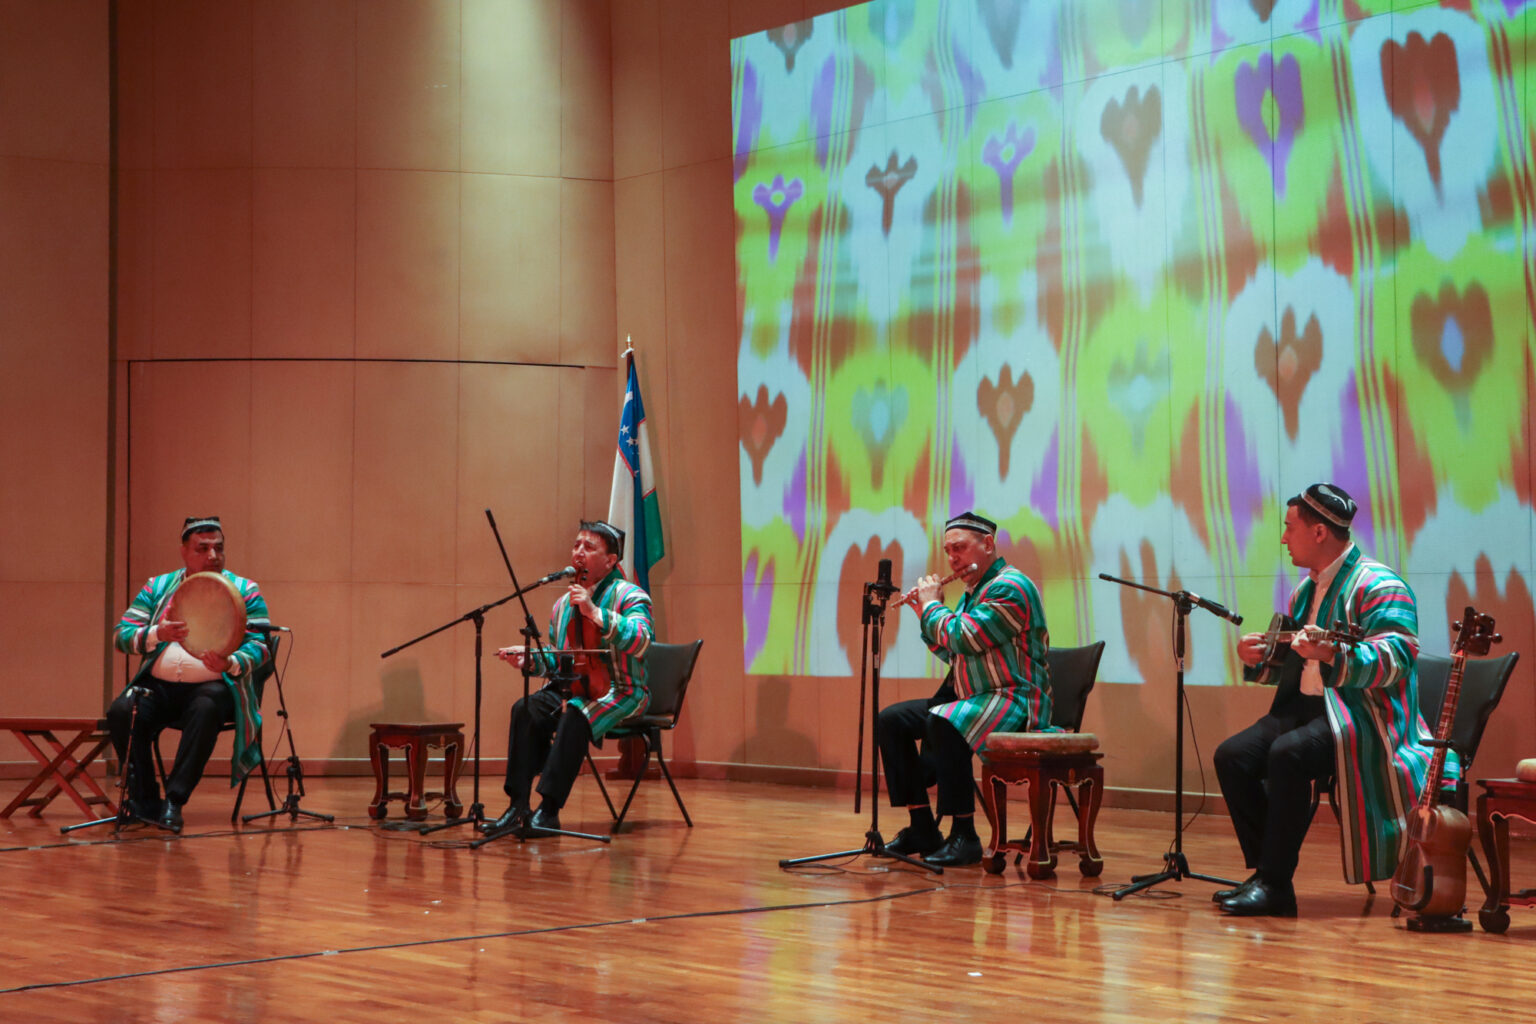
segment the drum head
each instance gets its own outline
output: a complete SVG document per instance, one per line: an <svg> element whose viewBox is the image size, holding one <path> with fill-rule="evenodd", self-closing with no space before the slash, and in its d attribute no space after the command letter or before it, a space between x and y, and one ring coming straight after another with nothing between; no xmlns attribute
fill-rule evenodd
<svg viewBox="0 0 1536 1024"><path fill-rule="evenodd" d="M210 651L226 656L238 648L244 640L246 621L245 603L237 588L222 575L210 571L187 576L173 596L168 618L186 622L189 632L182 645L194 658Z"/></svg>

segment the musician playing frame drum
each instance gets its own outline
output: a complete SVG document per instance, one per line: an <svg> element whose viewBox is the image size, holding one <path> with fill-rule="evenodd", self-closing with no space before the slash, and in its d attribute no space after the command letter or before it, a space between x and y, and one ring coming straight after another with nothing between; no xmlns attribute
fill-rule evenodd
<svg viewBox="0 0 1536 1024"><path fill-rule="evenodd" d="M218 516L186 518L181 535L182 569L150 578L112 631L116 649L144 657L129 687L108 708L109 729L120 761L129 773L128 798L133 814L176 833L182 829L183 808L202 775L224 722L235 722L232 785L259 763L259 709L251 684L253 673L270 656L258 627L269 625L267 605L256 583L225 570L225 538ZM167 725L182 730L162 801L153 761L153 741Z"/></svg>

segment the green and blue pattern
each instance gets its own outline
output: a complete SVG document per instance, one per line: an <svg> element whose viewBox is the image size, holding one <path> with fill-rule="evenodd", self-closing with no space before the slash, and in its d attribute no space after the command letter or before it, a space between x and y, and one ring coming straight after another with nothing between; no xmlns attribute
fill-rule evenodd
<svg viewBox="0 0 1536 1024"><path fill-rule="evenodd" d="M973 750L979 750L993 731L1053 731L1049 669L1046 658L1050 640L1037 587L1026 575L998 558L963 596L954 612L936 601L927 603L920 617L922 638L936 656L951 665L957 700L933 707L931 712L951 722L964 735Z"/></svg>
<svg viewBox="0 0 1536 1024"><path fill-rule="evenodd" d="M222 677L234 697L236 726L231 768L231 786L237 785L249 772L259 765L262 754L257 740L261 723L259 703L252 687L253 672L268 658L268 650L260 633L251 629L251 623L266 624L269 620L268 609L257 583L225 570L220 574L236 587L245 603L247 628L242 645L229 655L231 667ZM153 577L147 581L114 628L114 645L121 652L144 655L134 683L148 675L169 643L159 643L152 651L146 650L148 630L165 617L171 598L186 575L184 569Z"/></svg>
<svg viewBox="0 0 1536 1024"><path fill-rule="evenodd" d="M625 580L616 568L592 589L592 600L599 613L598 629L601 645L613 653L614 669L609 690L603 696L589 700L573 696L571 703L587 717L594 741L598 741L619 723L645 712L649 699L644 656L653 638L653 627L650 597L642 588ZM551 611L550 638L558 642L567 636L573 620L580 613L571 605L567 593L557 600ZM542 661L535 658L530 662L534 675L550 675L555 671L554 654L547 651Z"/></svg>

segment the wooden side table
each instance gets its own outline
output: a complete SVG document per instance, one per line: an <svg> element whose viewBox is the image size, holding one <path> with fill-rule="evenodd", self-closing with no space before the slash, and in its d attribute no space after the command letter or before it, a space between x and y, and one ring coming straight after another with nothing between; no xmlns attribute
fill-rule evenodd
<svg viewBox="0 0 1536 1024"><path fill-rule="evenodd" d="M23 806L29 807L28 816L37 817L59 794L67 795L86 816L97 816L92 807L102 807L107 815L116 814L116 806L87 771L89 766L111 742L106 720L97 718L2 718L0 728L10 731L40 765L40 769L22 790L0 812L0 818L7 818ZM50 780L54 782L53 787L42 797L31 796L41 785ZM62 742L55 733L73 734ZM81 793L77 784L89 791Z"/></svg>
<svg viewBox="0 0 1536 1024"><path fill-rule="evenodd" d="M426 798L442 795L445 811L450 820L461 816L463 807L456 794L456 786L464 749L463 723L373 723L370 744L370 755L376 783L375 795L368 809L371 819L381 819L386 816L388 800L404 799L407 820L420 821L427 817ZM425 792L425 774L429 746L444 750L444 788L441 794ZM389 751L391 747L404 749L409 792L390 792L389 787Z"/></svg>
<svg viewBox="0 0 1536 1024"><path fill-rule="evenodd" d="M1509 928L1509 906L1536 906L1536 888L1511 893L1508 839L1508 819L1514 816L1536 824L1536 783L1509 779L1482 779L1477 781L1482 790L1477 801L1477 829L1489 866L1488 876L1490 888L1479 914L1479 921L1485 931L1500 934Z"/></svg>
<svg viewBox="0 0 1536 1024"><path fill-rule="evenodd" d="M1038 880L1053 876L1059 850L1070 848L1078 853L1080 874L1094 878L1103 872L1104 862L1095 845L1094 826L1102 798L1104 778L1097 738L1092 734L1066 733L993 733L980 753L983 769L981 789L984 809L993 832L990 851L982 862L987 872L997 874L1004 870L1007 852L1028 853L1026 868L1029 877ZM1077 809L1078 835L1077 843L1055 843L1053 829L1056 787L1076 787L1079 797ZM1028 844L1007 838L1007 785L1027 785L1031 824Z"/></svg>

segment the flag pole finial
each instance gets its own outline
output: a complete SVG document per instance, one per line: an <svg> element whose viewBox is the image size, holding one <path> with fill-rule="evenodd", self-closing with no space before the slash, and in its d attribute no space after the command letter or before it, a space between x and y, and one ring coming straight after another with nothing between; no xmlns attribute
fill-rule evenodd
<svg viewBox="0 0 1536 1024"><path fill-rule="evenodd" d="M632 354L634 351L631 335L626 335L626 347L623 353L621 353L621 357L626 357Z"/></svg>

